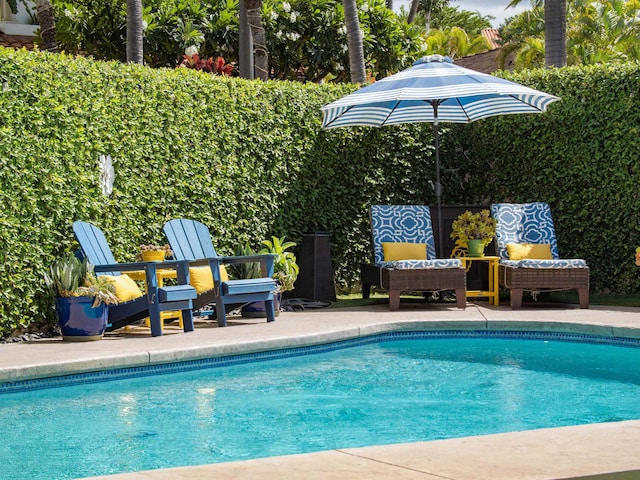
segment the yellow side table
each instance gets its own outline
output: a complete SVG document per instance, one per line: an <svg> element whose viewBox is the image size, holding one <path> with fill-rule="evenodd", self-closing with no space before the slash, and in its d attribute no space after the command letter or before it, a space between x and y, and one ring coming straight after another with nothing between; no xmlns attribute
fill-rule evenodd
<svg viewBox="0 0 640 480"><path fill-rule="evenodd" d="M165 279L177 278L177 271L174 269L157 269L156 272L158 287L162 287ZM164 327L164 321L168 319L177 318L179 319L179 324L180 328L183 328L183 323L182 316L180 311L163 311L165 312L160 312L161 326ZM126 272L126 274L134 280L144 281L145 286L145 294L147 293L146 278L145 270L140 270L138 271L134 271ZM148 316L145 320L145 326L150 328L150 320Z"/></svg>
<svg viewBox="0 0 640 480"><path fill-rule="evenodd" d="M464 256L462 257L458 257L462 262L466 269L468 270L473 261L482 261L488 263L489 290L466 290L466 298L479 297L489 297L489 304L497 306L499 305L499 280L498 273L499 257L495 256L490 256L474 257Z"/></svg>

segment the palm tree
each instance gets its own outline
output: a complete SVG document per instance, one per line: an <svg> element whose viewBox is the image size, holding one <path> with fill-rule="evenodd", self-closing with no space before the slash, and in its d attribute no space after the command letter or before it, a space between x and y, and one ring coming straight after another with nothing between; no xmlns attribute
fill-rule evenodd
<svg viewBox="0 0 640 480"><path fill-rule="evenodd" d="M566 38L566 11L567 9L566 0L545 0L544 10L545 22L545 67L562 67L567 65Z"/></svg>
<svg viewBox="0 0 640 480"><path fill-rule="evenodd" d="M266 42L265 31L262 23L261 12L262 0L243 0L246 8L247 19L252 35L254 50L254 70L256 79L266 80L269 78L268 53Z"/></svg>
<svg viewBox="0 0 640 480"><path fill-rule="evenodd" d="M356 0L343 0L344 13L347 32L351 82L354 83L364 83L366 80L366 73L364 55L362 34L357 9Z"/></svg>
<svg viewBox="0 0 640 480"><path fill-rule="evenodd" d="M412 24L414 22L416 14L418 10L419 4L419 0L412 0L411 2L410 9L408 14L407 21L408 24ZM428 19L428 11L426 14Z"/></svg>
<svg viewBox="0 0 640 480"><path fill-rule="evenodd" d="M126 35L127 39L126 44L126 54L127 62L142 64L143 62L143 30L142 7L142 0L127 0L126 5L127 12L126 29Z"/></svg>
<svg viewBox="0 0 640 480"><path fill-rule="evenodd" d="M57 52L57 46L55 25L53 8L51 4L50 0L36 0L36 16L40 29L42 42L39 49L52 52Z"/></svg>
<svg viewBox="0 0 640 480"><path fill-rule="evenodd" d="M567 62L566 45L566 0L544 0L544 7L545 29L545 65L548 67L561 67L566 66ZM518 5L521 0L513 0L507 5L510 7ZM536 0L536 4L542 3L542 0Z"/></svg>
<svg viewBox="0 0 640 480"><path fill-rule="evenodd" d="M468 56L487 51L489 47L486 40L482 35L478 35L471 37L462 29L458 27L445 30L432 29L426 37L426 42L429 54L439 54L449 56L454 59Z"/></svg>

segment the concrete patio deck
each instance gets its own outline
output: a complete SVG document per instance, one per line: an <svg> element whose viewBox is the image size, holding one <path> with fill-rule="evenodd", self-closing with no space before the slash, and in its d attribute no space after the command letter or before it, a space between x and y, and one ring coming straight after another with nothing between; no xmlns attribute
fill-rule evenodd
<svg viewBox="0 0 640 480"><path fill-rule="evenodd" d="M51 339L25 343L0 345L0 383L97 370L172 362L322 343L391 331L440 330L507 330L568 332L640 338L640 309L598 307L582 310L574 306L533 304L516 311L506 307L493 307L480 302L461 310L450 304L402 304L400 311L392 312L382 305L345 309L323 309L281 313L276 322L270 324L258 319L230 319L228 328L217 328L206 322L199 323L195 332L185 334L176 327L167 327L163 337L151 338L148 329L138 328L132 331L109 334L100 342L74 343ZM425 479L482 480L521 479L542 480L575 478L621 480L640 479L640 420L396 445L357 448L172 469L146 471L95 478L115 480L148 479L306 479Z"/></svg>

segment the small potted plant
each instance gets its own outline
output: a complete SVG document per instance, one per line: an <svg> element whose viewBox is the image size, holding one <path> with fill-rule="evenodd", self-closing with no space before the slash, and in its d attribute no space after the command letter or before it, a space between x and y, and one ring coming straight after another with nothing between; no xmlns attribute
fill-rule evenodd
<svg viewBox="0 0 640 480"><path fill-rule="evenodd" d="M81 261L72 253L65 257L60 259L51 266L50 273L44 275L45 282L50 292L55 298L58 323L64 340L79 341L97 340L101 338L106 328L108 321L108 305L118 303L113 284L104 277L96 277L93 270L93 266L85 259Z"/></svg>
<svg viewBox="0 0 640 480"><path fill-rule="evenodd" d="M497 221L490 216L489 210L485 209L477 213L473 213L468 210L458 216L458 218L452 223L451 239L457 239L460 244L468 249L468 256L473 257L483 256L485 247L490 244L495 235Z"/></svg>
<svg viewBox="0 0 640 480"><path fill-rule="evenodd" d="M274 262L274 272L273 277L276 281L279 293L293 290L295 282L299 273L299 268L297 264L297 260L293 252L287 250L296 246L296 242L285 242L285 237L279 238L273 235L271 240L265 240L261 242L265 246L257 253L262 254L271 253L276 255Z"/></svg>
<svg viewBox="0 0 640 480"><path fill-rule="evenodd" d="M262 240L263 248L259 250L258 254L275 254L273 279L276 281L276 291L274 295L274 303L277 316L279 310L282 293L293 290L295 282L299 273L299 267L294 253L288 250L296 246L295 242L285 241L285 237L280 238L272 235L271 240ZM265 315L264 302L254 302L251 304L245 305L242 309L242 315L246 317L262 317ZM259 275L259 268L255 268L250 271L253 276Z"/></svg>
<svg viewBox="0 0 640 480"><path fill-rule="evenodd" d="M160 262L172 257L173 253L168 243L163 246L149 244L147 245L140 245L140 259L145 262L152 261L156 261Z"/></svg>

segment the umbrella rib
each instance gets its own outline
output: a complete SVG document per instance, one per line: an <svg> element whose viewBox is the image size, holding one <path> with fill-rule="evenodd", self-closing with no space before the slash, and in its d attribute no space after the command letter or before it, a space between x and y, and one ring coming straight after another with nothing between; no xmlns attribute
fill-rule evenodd
<svg viewBox="0 0 640 480"><path fill-rule="evenodd" d="M467 123L471 123L472 121L472 120L469 116L466 110L462 104L460 100L460 97L456 97L455 100L456 102L459 106L462 112L467 120Z"/></svg>
<svg viewBox="0 0 640 480"><path fill-rule="evenodd" d="M381 123L380 126L384 126L399 104L401 102L397 98L393 107L389 109L389 113L388 114Z"/></svg>
<svg viewBox="0 0 640 480"><path fill-rule="evenodd" d="M326 129L331 125L343 115L350 111L354 106L355 105L349 105L351 106L347 106L346 110L339 115L338 115L325 125L326 126L322 127Z"/></svg>

